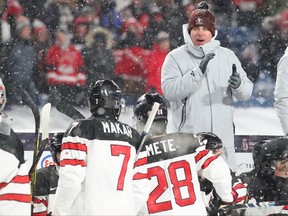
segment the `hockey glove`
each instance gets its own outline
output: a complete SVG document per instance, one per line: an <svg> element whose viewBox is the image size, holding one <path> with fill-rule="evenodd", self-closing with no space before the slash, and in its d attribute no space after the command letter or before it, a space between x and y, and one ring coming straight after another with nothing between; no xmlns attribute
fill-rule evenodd
<svg viewBox="0 0 288 216"><path fill-rule="evenodd" d="M215 54L213 53L207 53L209 54L205 55L203 59L200 63L199 67L202 73L204 74L206 71L208 62L213 58L214 58Z"/></svg>
<svg viewBox="0 0 288 216"><path fill-rule="evenodd" d="M228 81L231 88L236 89L240 86L241 82L240 74L238 72L237 74L236 66L234 63L232 66L232 75L231 75L229 80Z"/></svg>
<svg viewBox="0 0 288 216"><path fill-rule="evenodd" d="M222 203L222 201L218 194L216 192L214 188L213 193L213 198L211 198L209 202L209 206L207 207L206 208L207 212L209 216L215 216L219 215L217 213Z"/></svg>

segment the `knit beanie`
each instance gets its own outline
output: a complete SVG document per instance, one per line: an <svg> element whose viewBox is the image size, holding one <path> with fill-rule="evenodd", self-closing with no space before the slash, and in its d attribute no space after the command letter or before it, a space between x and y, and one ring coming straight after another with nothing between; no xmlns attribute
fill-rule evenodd
<svg viewBox="0 0 288 216"><path fill-rule="evenodd" d="M192 12L189 19L188 28L188 30L189 34L193 27L198 26L203 26L207 28L212 34L213 37L215 34L215 18L213 14L209 11L209 6L207 2L206 1L202 1L197 5L197 9Z"/></svg>

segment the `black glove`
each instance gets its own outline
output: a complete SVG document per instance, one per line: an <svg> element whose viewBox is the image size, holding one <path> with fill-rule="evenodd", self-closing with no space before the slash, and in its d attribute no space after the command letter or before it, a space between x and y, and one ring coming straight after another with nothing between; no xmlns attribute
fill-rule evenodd
<svg viewBox="0 0 288 216"><path fill-rule="evenodd" d="M241 79L239 73L237 73L236 66L234 63L232 66L232 76L231 74L229 81L228 79L229 85L232 87L230 88L236 89L240 86L241 82Z"/></svg>
<svg viewBox="0 0 288 216"><path fill-rule="evenodd" d="M217 216L217 213L222 203L222 201L218 194L216 192L214 188L213 193L213 199L212 197L210 201L209 200L209 205L210 206L206 207L207 212L209 216Z"/></svg>
<svg viewBox="0 0 288 216"><path fill-rule="evenodd" d="M215 54L213 53L207 53L209 54L205 55L203 59L200 63L199 67L202 73L204 74L206 71L208 62L213 58L214 58Z"/></svg>

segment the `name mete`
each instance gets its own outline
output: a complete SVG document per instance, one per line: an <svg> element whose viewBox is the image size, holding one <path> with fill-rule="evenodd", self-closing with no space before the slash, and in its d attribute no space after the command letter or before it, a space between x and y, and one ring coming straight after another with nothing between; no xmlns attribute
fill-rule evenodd
<svg viewBox="0 0 288 216"><path fill-rule="evenodd" d="M132 138L132 131L130 127L120 123L114 122L103 122L102 120L101 124L102 123L104 133L116 133L125 135L131 138Z"/></svg>
<svg viewBox="0 0 288 216"><path fill-rule="evenodd" d="M167 152L176 151L176 147L175 149L173 142L175 140L171 139L166 139L168 140L163 140L146 145L145 146L147 154L147 156L160 154L164 152Z"/></svg>

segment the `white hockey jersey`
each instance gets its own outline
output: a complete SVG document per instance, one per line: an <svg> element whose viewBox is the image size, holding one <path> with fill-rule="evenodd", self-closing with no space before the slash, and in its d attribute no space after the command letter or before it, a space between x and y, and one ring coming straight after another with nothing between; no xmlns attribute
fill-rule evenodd
<svg viewBox="0 0 288 216"><path fill-rule="evenodd" d="M24 158L24 152L22 144L20 140L16 136L14 132L10 129L10 133L7 135L0 133L0 198L0 215L31 215L31 200L30 183L30 179L28 174L28 170Z"/></svg>
<svg viewBox="0 0 288 216"><path fill-rule="evenodd" d="M203 176L212 182L217 192L224 202L232 202L233 198L231 193L232 187L232 181L229 168L222 158L214 155L211 150L206 150L205 146L199 147L199 142L192 134L180 133L174 133L166 135L154 137L145 142L145 148L147 152L148 163L147 168L148 177L150 180L150 192L148 202L141 210L140 216L149 214L154 215L207 215L205 205L200 188L198 177L198 173L201 172Z"/></svg>
<svg viewBox="0 0 288 216"><path fill-rule="evenodd" d="M60 163L59 178L58 186L55 198L55 205L52 214L55 215L136 215L148 198L148 185L146 177L147 173L145 166L147 160L143 151L139 157L139 160L134 164L137 146L140 137L137 131L125 124L115 121L110 121L106 119L96 118L91 117L90 119L76 121L72 123L63 139Z"/></svg>

